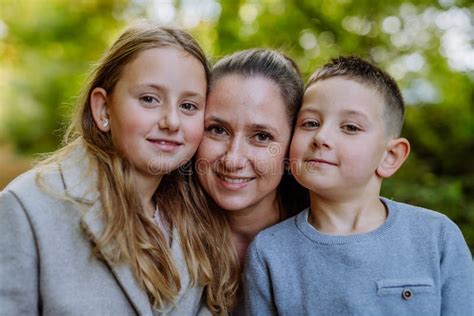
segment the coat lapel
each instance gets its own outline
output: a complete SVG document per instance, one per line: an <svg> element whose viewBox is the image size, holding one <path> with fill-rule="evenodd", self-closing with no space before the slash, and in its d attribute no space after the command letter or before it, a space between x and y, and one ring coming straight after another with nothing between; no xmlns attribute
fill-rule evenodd
<svg viewBox="0 0 474 316"><path fill-rule="evenodd" d="M140 286L136 280L129 265L123 264L111 264L108 260L104 253L105 262L109 267L118 283L132 304L139 315L153 315L151 304L145 291ZM101 214L102 212L102 205L98 200L89 210L82 219L83 228L86 229L94 242L100 239L101 236L104 229L104 226Z"/></svg>
<svg viewBox="0 0 474 316"><path fill-rule="evenodd" d="M79 147L71 156L67 161L63 161L59 167L65 192L71 198L83 206L85 211L81 223L83 228L94 243L100 239L104 230L104 224L102 214L102 205L97 188L97 176L90 160L82 147ZM137 282L130 267L125 264L112 264L107 260L107 256L102 253L106 263L112 272L119 285L124 292L139 315L153 315L151 304L146 293Z"/></svg>

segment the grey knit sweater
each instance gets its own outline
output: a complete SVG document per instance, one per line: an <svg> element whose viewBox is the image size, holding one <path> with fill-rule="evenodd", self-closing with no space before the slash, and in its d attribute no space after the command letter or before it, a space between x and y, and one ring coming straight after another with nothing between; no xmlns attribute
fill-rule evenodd
<svg viewBox="0 0 474 316"><path fill-rule="evenodd" d="M381 198L388 210L388 216L384 224L372 232L346 236L331 236L320 233L308 223L308 209L293 217L258 234L249 249L244 279L246 309L248 315L437 315L473 315L473 264L472 257L460 230L451 220L439 213Z"/></svg>

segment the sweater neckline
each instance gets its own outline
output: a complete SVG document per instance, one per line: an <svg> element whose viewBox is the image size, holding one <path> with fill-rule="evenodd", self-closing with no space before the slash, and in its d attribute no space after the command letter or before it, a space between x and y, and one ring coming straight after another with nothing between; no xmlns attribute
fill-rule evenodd
<svg viewBox="0 0 474 316"><path fill-rule="evenodd" d="M380 199L386 207L388 214L384 223L374 230L366 233L347 235L330 235L321 233L308 222L309 208L306 209L296 216L296 224L298 228L306 237L315 242L323 244L347 244L367 241L368 240L372 240L381 236L393 226L398 218L399 210L396 203L380 196Z"/></svg>

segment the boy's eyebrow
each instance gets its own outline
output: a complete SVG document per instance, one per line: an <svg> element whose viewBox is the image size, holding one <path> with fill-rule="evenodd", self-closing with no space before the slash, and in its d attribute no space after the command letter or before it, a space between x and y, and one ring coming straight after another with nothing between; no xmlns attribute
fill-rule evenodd
<svg viewBox="0 0 474 316"><path fill-rule="evenodd" d="M351 116L357 116L362 118L366 120L368 120L368 119L367 115L362 112L354 110L345 110L341 112L343 113L341 114Z"/></svg>
<svg viewBox="0 0 474 316"><path fill-rule="evenodd" d="M299 113L307 112L314 113L319 113L321 112L317 110L317 109L309 107L310 108L304 108L304 107L300 109Z"/></svg>
<svg viewBox="0 0 474 316"><path fill-rule="evenodd" d="M355 110L344 110L340 112L340 113L345 116L355 116L360 117L365 120L368 120L368 116L362 112ZM314 108L309 107L307 108L302 108L299 113L299 114L303 113L307 113L307 112L315 114L320 114L320 112L319 110Z"/></svg>

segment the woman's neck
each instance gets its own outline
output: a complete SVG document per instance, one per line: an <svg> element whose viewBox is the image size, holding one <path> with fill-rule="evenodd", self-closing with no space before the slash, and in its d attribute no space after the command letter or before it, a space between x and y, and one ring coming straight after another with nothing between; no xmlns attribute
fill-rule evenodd
<svg viewBox="0 0 474 316"><path fill-rule="evenodd" d="M226 211L225 210L231 232L231 238L238 255L240 263L243 264L248 246L257 234L262 230L279 222L285 216L282 216L279 204L276 198L272 201L273 202L266 205L258 205L258 207L253 207L242 210Z"/></svg>

